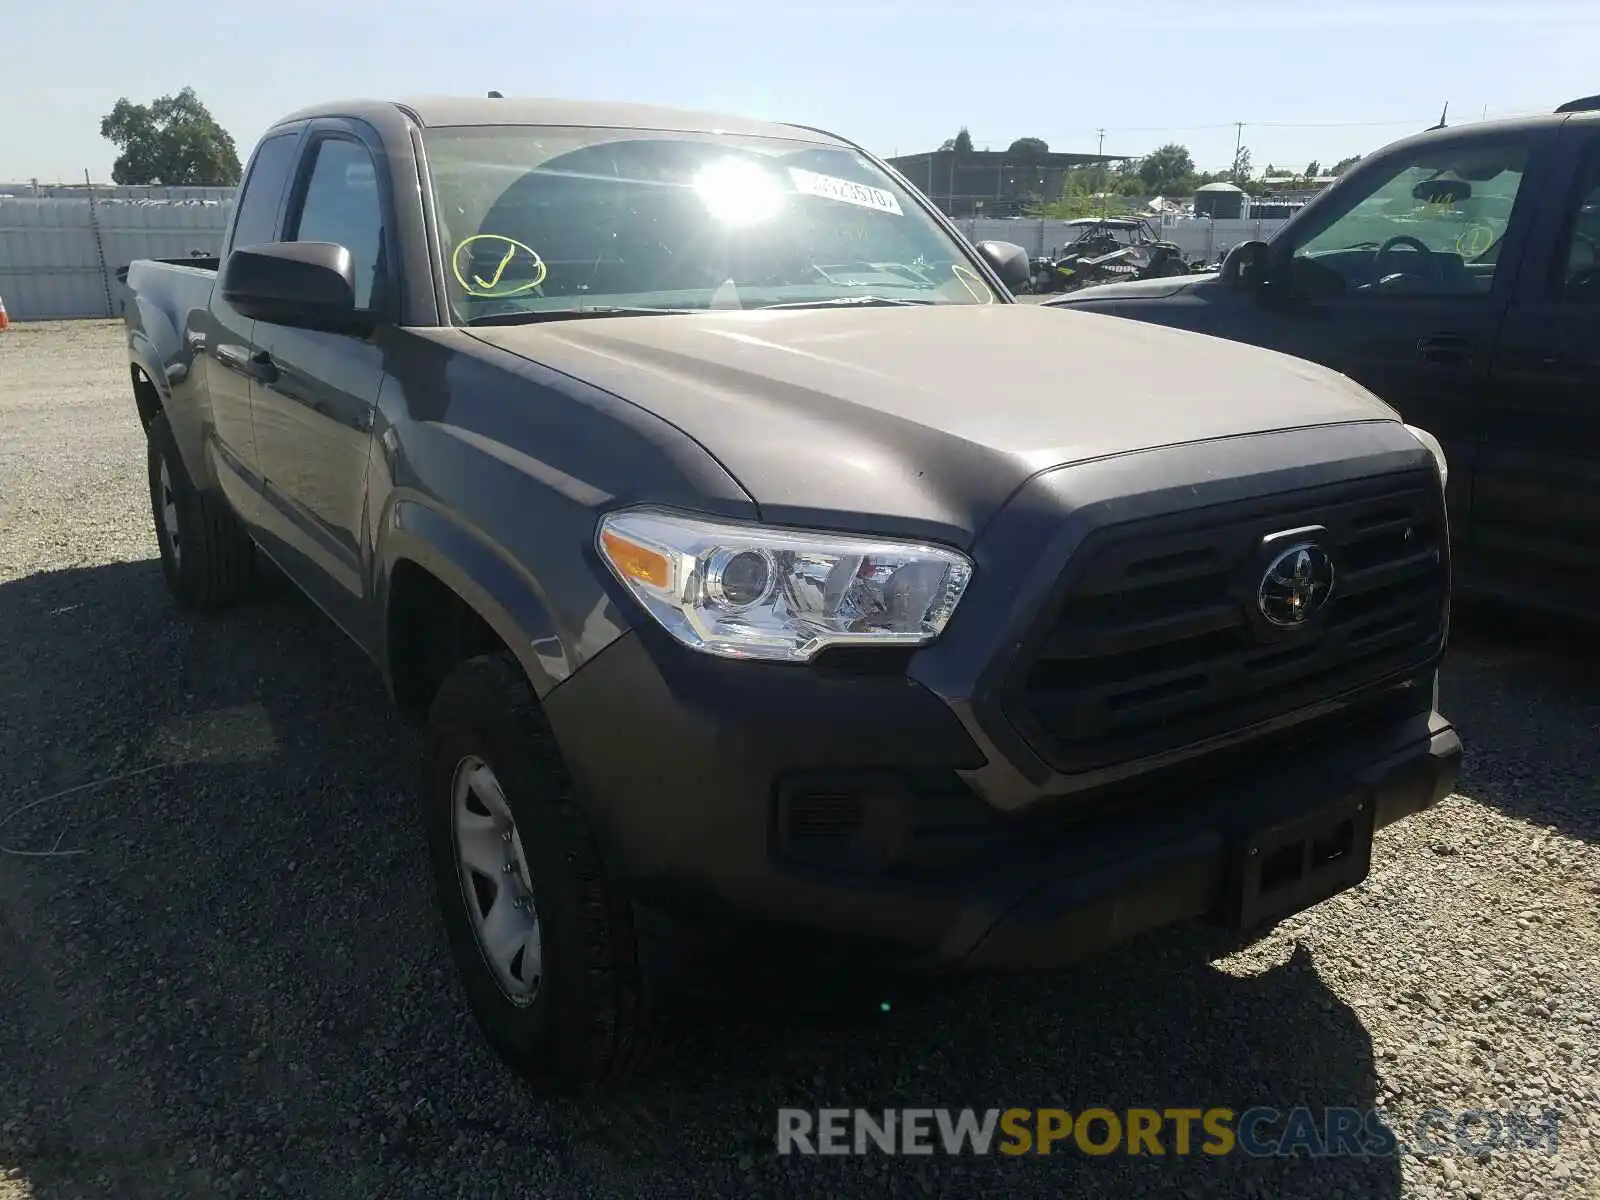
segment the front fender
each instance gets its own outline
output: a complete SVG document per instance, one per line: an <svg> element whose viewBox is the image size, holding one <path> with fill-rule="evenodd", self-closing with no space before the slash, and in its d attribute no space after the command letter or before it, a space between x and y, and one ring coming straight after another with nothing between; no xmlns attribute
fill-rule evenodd
<svg viewBox="0 0 1600 1200"><path fill-rule="evenodd" d="M393 572L398 562L409 561L431 573L470 606L514 653L541 700L578 666L533 579L489 539L415 497L393 497L381 525L376 559L379 569L373 586L379 614L387 614ZM386 681L393 688L389 664L388 621L382 620L380 650Z"/></svg>

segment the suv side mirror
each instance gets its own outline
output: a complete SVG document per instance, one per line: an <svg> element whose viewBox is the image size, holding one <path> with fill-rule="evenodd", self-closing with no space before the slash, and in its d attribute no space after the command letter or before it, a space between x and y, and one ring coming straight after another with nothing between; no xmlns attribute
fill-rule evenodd
<svg viewBox="0 0 1600 1200"><path fill-rule="evenodd" d="M978 252L1000 277L1007 287L1014 290L1030 282L1032 275L1030 256L1024 248L1016 244L1002 241L984 241L976 244Z"/></svg>
<svg viewBox="0 0 1600 1200"><path fill-rule="evenodd" d="M349 250L340 244L309 242L276 242L236 250L228 257L219 282L223 300L243 316L273 324L330 332L360 334L371 331L373 320L355 308L354 264Z"/></svg>
<svg viewBox="0 0 1600 1200"><path fill-rule="evenodd" d="M1266 241L1252 240L1238 244L1229 250L1222 263L1220 274L1220 282L1227 286L1246 291L1258 290L1269 276L1270 262L1270 247Z"/></svg>

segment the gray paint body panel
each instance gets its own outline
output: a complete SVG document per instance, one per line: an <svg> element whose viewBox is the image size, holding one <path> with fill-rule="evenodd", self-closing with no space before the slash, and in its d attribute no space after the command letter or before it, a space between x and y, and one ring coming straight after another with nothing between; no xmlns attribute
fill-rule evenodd
<svg viewBox="0 0 1600 1200"><path fill-rule="evenodd" d="M1027 305L953 306L716 313L475 329L472 336L632 400L696 438L746 488L769 521L937 538L965 547L1023 481L1044 470L1158 447L1355 421L1395 419L1391 410L1338 374L1302 361L1214 339L1088 315L1048 313Z"/></svg>

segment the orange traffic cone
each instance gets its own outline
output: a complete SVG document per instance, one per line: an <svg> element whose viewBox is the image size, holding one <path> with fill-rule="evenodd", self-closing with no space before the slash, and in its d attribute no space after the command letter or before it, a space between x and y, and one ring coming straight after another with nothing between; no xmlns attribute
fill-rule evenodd
<svg viewBox="0 0 1600 1200"><path fill-rule="evenodd" d="M10 321L5 308L3 297L0 297L0 332L8 328Z"/></svg>

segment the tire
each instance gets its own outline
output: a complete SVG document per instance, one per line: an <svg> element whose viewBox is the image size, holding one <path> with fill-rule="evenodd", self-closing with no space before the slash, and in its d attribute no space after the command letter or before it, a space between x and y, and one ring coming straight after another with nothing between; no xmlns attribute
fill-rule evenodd
<svg viewBox="0 0 1600 1200"><path fill-rule="evenodd" d="M631 907L620 886L606 873L592 828L576 799L556 744L521 667L507 654L469 659L450 673L431 705L421 796L432 873L450 948L477 1023L500 1058L531 1080L553 1091L592 1091L645 1069L659 1037L634 937ZM492 830L486 840L512 860L478 874L462 867L457 833L470 818L456 816L463 772L476 775L478 766L488 766L514 826ZM535 932L524 936L522 958L498 969L477 930L479 917L503 899L502 886L530 901ZM471 804L493 814L474 786ZM466 836L485 837L476 824ZM538 946L537 967L528 948Z"/></svg>
<svg viewBox="0 0 1600 1200"><path fill-rule="evenodd" d="M203 611L225 608L254 593L259 578L255 546L223 496L202 492L193 485L164 414L156 414L148 428L148 474L152 512L163 572L170 590L181 609Z"/></svg>

